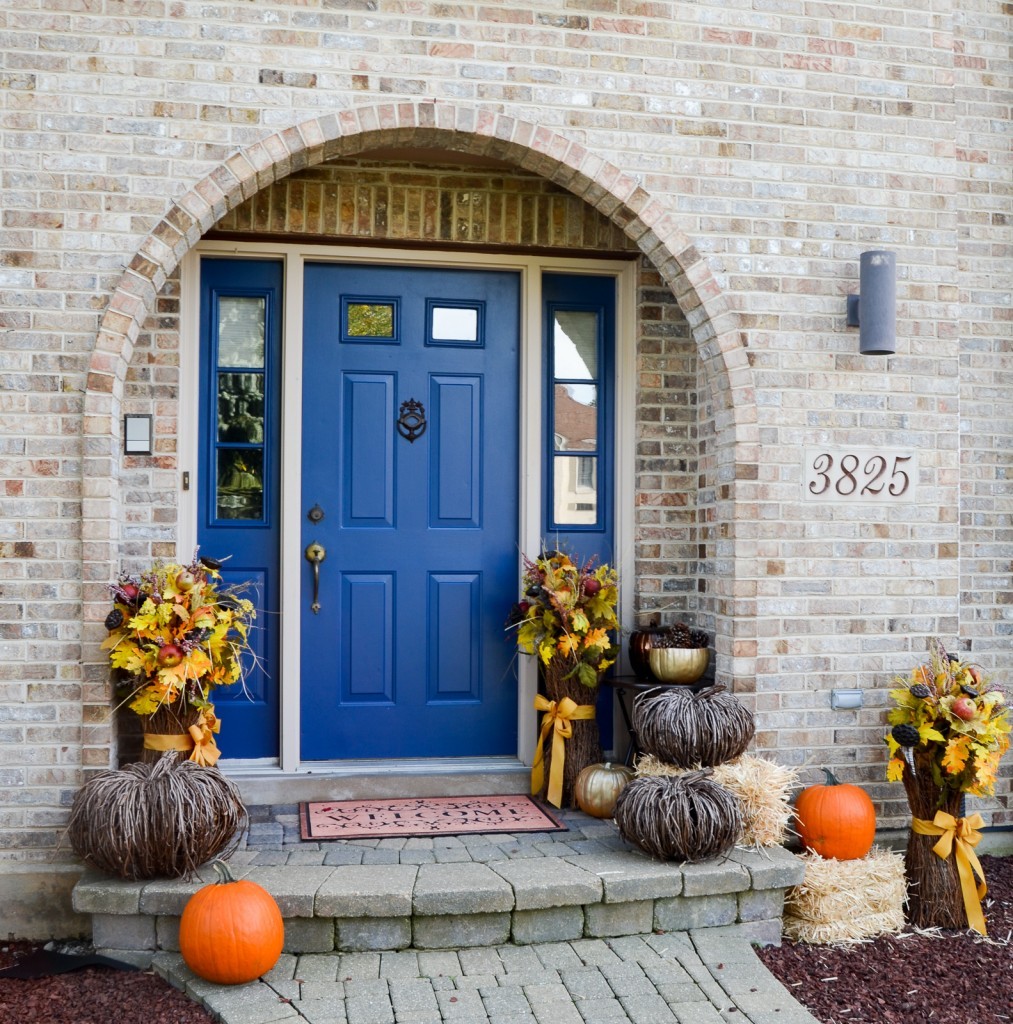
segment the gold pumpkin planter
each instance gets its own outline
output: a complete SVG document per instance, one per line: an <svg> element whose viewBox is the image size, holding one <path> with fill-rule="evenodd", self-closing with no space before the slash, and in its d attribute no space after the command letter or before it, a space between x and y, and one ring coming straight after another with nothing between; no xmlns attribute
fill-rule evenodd
<svg viewBox="0 0 1013 1024"><path fill-rule="evenodd" d="M581 811L598 818L611 818L617 798L624 787L635 775L631 768L621 765L608 762L589 765L580 772L577 778L574 789L575 802Z"/></svg>
<svg viewBox="0 0 1013 1024"><path fill-rule="evenodd" d="M649 663L652 672L660 682L688 685L695 683L703 676L707 669L709 661L709 648L651 648L649 652Z"/></svg>

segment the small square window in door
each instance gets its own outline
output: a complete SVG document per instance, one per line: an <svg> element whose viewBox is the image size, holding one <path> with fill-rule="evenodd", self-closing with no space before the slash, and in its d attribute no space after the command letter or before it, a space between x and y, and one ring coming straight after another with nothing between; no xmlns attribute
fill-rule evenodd
<svg viewBox="0 0 1013 1024"><path fill-rule="evenodd" d="M484 318L485 306L483 302L469 303L457 301L428 298L426 302L426 346L464 346L479 348L484 346Z"/></svg>
<svg viewBox="0 0 1013 1024"><path fill-rule="evenodd" d="M341 296L341 342L349 343L397 344L399 339L399 303L397 298Z"/></svg>

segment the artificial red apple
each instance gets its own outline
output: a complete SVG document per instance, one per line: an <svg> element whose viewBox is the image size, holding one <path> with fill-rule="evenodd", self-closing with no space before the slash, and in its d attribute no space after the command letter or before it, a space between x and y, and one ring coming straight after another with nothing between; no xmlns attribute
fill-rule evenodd
<svg viewBox="0 0 1013 1024"><path fill-rule="evenodd" d="M967 666L967 671L973 680L976 686L980 687L983 681L983 671L978 665Z"/></svg>
<svg viewBox="0 0 1013 1024"><path fill-rule="evenodd" d="M122 596L128 604L132 604L136 602L139 595L139 589L135 584L127 582L120 585L119 589Z"/></svg>
<svg viewBox="0 0 1013 1024"><path fill-rule="evenodd" d="M592 597L599 593L601 589L601 583L595 578L591 577L584 581L583 589L585 594Z"/></svg>
<svg viewBox="0 0 1013 1024"><path fill-rule="evenodd" d="M159 664L167 668L171 668L177 666L183 661L184 653L180 647L175 644L169 643L161 647L157 656Z"/></svg>
<svg viewBox="0 0 1013 1024"><path fill-rule="evenodd" d="M955 716L964 721L969 721L975 717L977 709L973 701L967 697L960 697L955 700L951 707L952 712Z"/></svg>
<svg viewBox="0 0 1013 1024"><path fill-rule="evenodd" d="M196 583L196 578L193 573L186 569L178 573L175 579L175 585L179 591L186 592L192 589Z"/></svg>

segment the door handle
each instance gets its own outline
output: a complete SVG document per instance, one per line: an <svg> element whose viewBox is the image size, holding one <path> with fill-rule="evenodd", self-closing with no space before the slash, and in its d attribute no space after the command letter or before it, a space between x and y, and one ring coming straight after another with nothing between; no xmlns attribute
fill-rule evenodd
<svg viewBox="0 0 1013 1024"><path fill-rule="evenodd" d="M311 563L313 570L313 602L310 607L314 614L318 613L320 609L319 597L320 565L326 556L326 549L315 540L305 548L305 557Z"/></svg>

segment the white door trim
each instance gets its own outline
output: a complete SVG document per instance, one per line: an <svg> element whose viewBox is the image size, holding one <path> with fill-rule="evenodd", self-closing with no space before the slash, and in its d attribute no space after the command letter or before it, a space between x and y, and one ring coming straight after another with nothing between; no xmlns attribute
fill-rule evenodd
<svg viewBox="0 0 1013 1024"><path fill-rule="evenodd" d="M302 554L301 549L301 458L286 458L286 452L301 452L302 396L302 270L307 260L518 271L521 280L520 399L520 481L518 554L538 551L541 545L542 373L541 273L601 274L617 280L616 332L615 543L621 581L620 622L632 629L636 378L635 346L636 262L582 258L365 248L348 246L202 241L184 257L181 267L180 394L199 395L199 265L201 255L280 259L284 265L284 284L281 452L281 629L280 759L254 762L222 761L231 774L251 772L362 774L372 769L390 769L391 762L300 762L300 647ZM179 476L177 549L180 555L192 553L197 537L197 474L199 441L196 415L178 416ZM519 659L518 724L530 722L537 681L534 659ZM535 747L534 729L518 728L517 764L530 765ZM452 770L482 770L491 759L453 759ZM419 773L451 770L445 762L411 762ZM181 489L188 472L190 490Z"/></svg>

